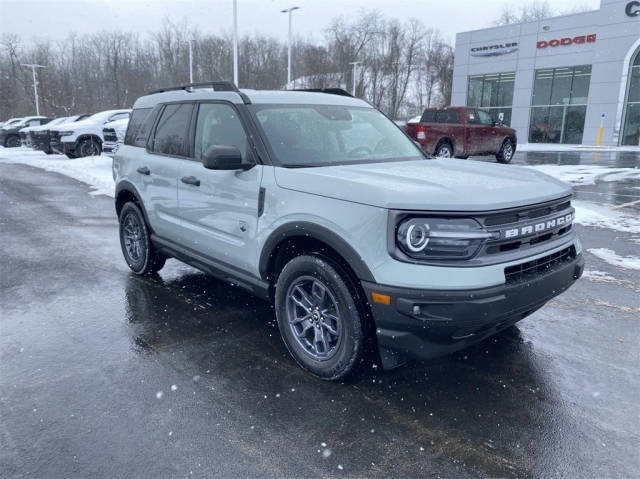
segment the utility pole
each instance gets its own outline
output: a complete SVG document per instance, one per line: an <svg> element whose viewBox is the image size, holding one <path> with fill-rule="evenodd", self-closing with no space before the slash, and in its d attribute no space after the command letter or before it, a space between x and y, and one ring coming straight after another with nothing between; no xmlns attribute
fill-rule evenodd
<svg viewBox="0 0 640 479"><path fill-rule="evenodd" d="M193 44L194 40L190 38L189 43L189 59L190 83L193 84Z"/></svg>
<svg viewBox="0 0 640 479"><path fill-rule="evenodd" d="M37 116L41 115L40 114L39 109L39 102L37 84L36 72L35 68L45 68L47 67L42 65L36 64L21 64L21 66L28 67L32 68L33 83L35 99L36 111Z"/></svg>
<svg viewBox="0 0 640 479"><path fill-rule="evenodd" d="M353 62L349 62L350 65L353 65L353 75L352 73L353 79L353 84L352 95L356 97L356 77L357 65L363 62L359 61L355 61Z"/></svg>
<svg viewBox="0 0 640 479"><path fill-rule="evenodd" d="M287 84L291 83L292 77L291 65L292 61L292 12L300 8L300 7L295 6L287 9L282 10L281 13L289 13L288 24L288 63Z"/></svg>
<svg viewBox="0 0 640 479"><path fill-rule="evenodd" d="M238 36L237 13L237 0L233 0L233 72L234 84L238 87Z"/></svg>

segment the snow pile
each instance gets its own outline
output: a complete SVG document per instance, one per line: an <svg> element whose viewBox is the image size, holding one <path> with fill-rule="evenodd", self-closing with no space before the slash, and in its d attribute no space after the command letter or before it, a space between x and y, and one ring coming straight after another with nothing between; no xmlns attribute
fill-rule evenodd
<svg viewBox="0 0 640 479"><path fill-rule="evenodd" d="M636 234L640 233L640 216L633 214L626 214L607 207L588 202L573 200L572 204L575 208L575 217L574 222L585 226L592 226L611 229L623 232Z"/></svg>
<svg viewBox="0 0 640 479"><path fill-rule="evenodd" d="M620 256L613 251L607 248L589 248L587 251L606 262L614 266L627 269L633 269L640 270L640 257L630 256Z"/></svg>
<svg viewBox="0 0 640 479"><path fill-rule="evenodd" d="M102 194L113 197L115 190L112 169L112 158L105 156L89 157L70 159L63 155L46 155L45 153L24 148L0 148L0 162L18 164L22 164L39 168L64 175L92 186L95 190L91 194Z"/></svg>
<svg viewBox="0 0 640 479"><path fill-rule="evenodd" d="M640 169L636 168L611 168L599 165L526 165L527 168L531 168L563 181L576 185L595 185L597 181L611 182L627 180L640 180Z"/></svg>

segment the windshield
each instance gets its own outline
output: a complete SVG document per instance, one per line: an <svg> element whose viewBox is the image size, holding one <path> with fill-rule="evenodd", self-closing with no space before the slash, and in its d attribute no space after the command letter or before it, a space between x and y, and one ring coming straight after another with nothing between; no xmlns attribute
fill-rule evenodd
<svg viewBox="0 0 640 479"><path fill-rule="evenodd" d="M359 107L316 105L254 105L252 109L278 163L288 167L324 166L355 163L415 159L425 158L422 152L396 125L375 109Z"/></svg>

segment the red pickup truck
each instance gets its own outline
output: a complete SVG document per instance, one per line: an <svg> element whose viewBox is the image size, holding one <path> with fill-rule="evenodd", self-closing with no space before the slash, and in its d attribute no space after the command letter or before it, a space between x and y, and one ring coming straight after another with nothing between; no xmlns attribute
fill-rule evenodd
<svg viewBox="0 0 640 479"><path fill-rule="evenodd" d="M515 153L517 142L516 131L493 120L490 114L485 110L469 107L447 107L439 109L426 109L419 121L409 121L405 128L406 133L413 139L418 142L426 153L441 157L451 157L466 158L472 155L495 155L498 162L503 163L510 163Z"/></svg>

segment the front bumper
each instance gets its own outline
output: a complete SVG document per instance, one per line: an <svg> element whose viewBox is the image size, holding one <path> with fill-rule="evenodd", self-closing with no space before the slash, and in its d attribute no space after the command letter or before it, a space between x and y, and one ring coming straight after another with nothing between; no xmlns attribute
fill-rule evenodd
<svg viewBox="0 0 640 479"><path fill-rule="evenodd" d="M60 146L60 153L74 155L75 153L76 148L77 144L75 141L71 141L67 142L68 141L61 140L59 144Z"/></svg>
<svg viewBox="0 0 640 479"><path fill-rule="evenodd" d="M378 345L383 365L387 369L402 364L408 358L427 360L449 354L483 340L533 313L551 299L569 288L582 274L584 267L584 259L572 246L566 257L552 263L536 264L525 274L518 276L509 272L510 278L506 284L480 289L466 290L419 290L380 285L366 282L362 282L367 298L372 298L372 292L390 296L392 302L387 305L369 301L376 327Z"/></svg>
<svg viewBox="0 0 640 479"><path fill-rule="evenodd" d="M109 141L105 141L102 145L102 151L105 155L109 156L113 156L118 150L122 142L119 141L115 142Z"/></svg>

